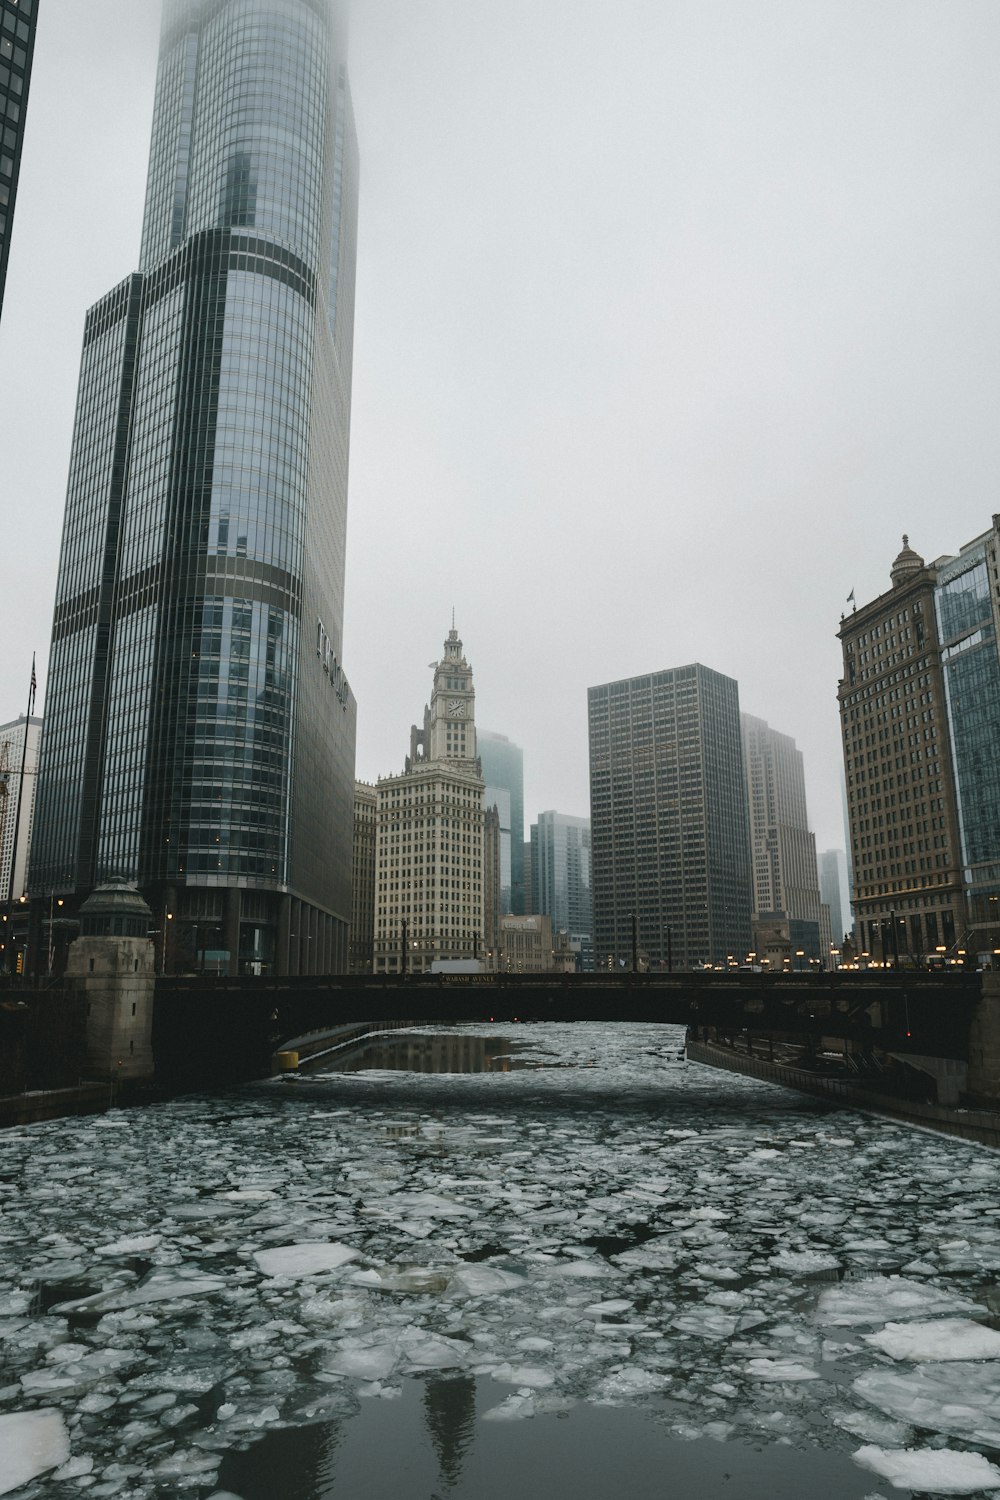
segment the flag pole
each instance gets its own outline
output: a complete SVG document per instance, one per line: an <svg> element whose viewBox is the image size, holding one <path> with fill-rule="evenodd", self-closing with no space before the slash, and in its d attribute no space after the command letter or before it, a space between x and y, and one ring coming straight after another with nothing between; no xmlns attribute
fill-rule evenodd
<svg viewBox="0 0 1000 1500"><path fill-rule="evenodd" d="M31 678L23 744L15 814L13 839L7 897L8 917L12 915L23 791L26 768L26 763L29 729L34 707L37 684L35 655L33 652Z"/></svg>

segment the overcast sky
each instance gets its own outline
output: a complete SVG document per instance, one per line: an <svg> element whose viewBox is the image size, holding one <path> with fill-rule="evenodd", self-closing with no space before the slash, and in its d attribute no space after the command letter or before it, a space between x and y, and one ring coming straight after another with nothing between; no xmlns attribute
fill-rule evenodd
<svg viewBox="0 0 1000 1500"><path fill-rule="evenodd" d="M852 587L861 603L883 591L904 530L926 558L959 549L1000 511L1000 6L989 0L354 0L351 71L362 163L344 664L359 701L358 774L370 779L401 769L411 722L420 717L453 608L475 673L478 724L510 735L525 748L525 812L588 813L586 687L697 660L739 679L741 706L795 737L805 756L810 812L820 848L841 844L837 626ZM44 681L84 310L137 265L159 22L157 0L42 0L21 185L0 335L0 721L24 710L33 649Z"/></svg>

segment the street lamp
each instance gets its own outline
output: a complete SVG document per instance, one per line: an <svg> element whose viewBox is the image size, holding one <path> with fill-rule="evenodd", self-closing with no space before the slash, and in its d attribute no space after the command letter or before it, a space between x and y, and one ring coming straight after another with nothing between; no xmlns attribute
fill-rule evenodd
<svg viewBox="0 0 1000 1500"><path fill-rule="evenodd" d="M803 967L802 960L804 957L804 950L798 949L800 950L796 950L795 956L798 961L797 967L800 973Z"/></svg>

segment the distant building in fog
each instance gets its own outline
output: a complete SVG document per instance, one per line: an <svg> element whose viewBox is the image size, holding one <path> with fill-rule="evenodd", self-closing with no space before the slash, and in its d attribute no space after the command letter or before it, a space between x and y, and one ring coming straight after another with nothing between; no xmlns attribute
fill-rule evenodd
<svg viewBox="0 0 1000 1500"><path fill-rule="evenodd" d="M481 729L478 733L478 744L484 782L486 787L485 800L487 808L495 803L499 811L501 840L500 847L501 869L500 904L502 913L523 913L525 909L525 893L523 863L524 832L523 791L523 750L505 735Z"/></svg>
<svg viewBox="0 0 1000 1500"><path fill-rule="evenodd" d="M840 949L845 935L850 929L850 912L846 897L848 888L847 883L846 861L844 851L839 849L831 849L819 853L818 859L821 899L828 906L833 946Z"/></svg>
<svg viewBox="0 0 1000 1500"><path fill-rule="evenodd" d="M829 944L823 952L819 886L814 835L809 831L807 810L803 758L793 739L757 717L743 712L741 722L750 826L755 947L759 947L759 930L772 928L785 919L792 958L799 954L828 964Z"/></svg>

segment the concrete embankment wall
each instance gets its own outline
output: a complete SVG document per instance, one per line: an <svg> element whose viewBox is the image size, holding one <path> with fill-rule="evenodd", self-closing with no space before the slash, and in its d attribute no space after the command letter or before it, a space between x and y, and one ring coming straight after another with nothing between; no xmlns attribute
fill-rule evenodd
<svg viewBox="0 0 1000 1500"><path fill-rule="evenodd" d="M839 1079L824 1078L803 1070L738 1053L728 1048L707 1043L689 1041L687 1051L690 1060L755 1077L824 1099L833 1107L854 1108L881 1114L900 1121L921 1126L1000 1150L1000 1112L956 1109L886 1096Z"/></svg>

